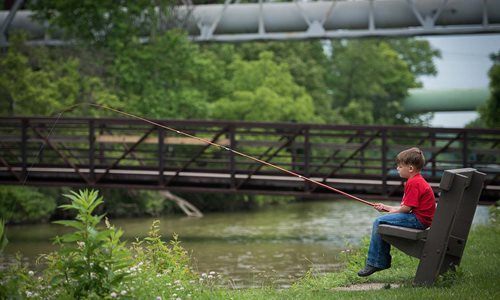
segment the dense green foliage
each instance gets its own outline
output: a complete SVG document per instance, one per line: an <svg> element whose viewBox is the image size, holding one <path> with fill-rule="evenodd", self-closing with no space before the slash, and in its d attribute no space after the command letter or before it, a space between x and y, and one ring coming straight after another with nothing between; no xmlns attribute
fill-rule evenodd
<svg viewBox="0 0 500 300"><path fill-rule="evenodd" d="M226 96L215 101L212 105L211 115L215 119L222 119L252 121L289 121L302 123L307 122L319 122L320 118L316 117L313 101L304 88L295 83L287 65L274 62L272 52L262 52L257 61L244 61L238 58L233 61L229 66L232 76L227 81L228 90Z"/></svg>
<svg viewBox="0 0 500 300"><path fill-rule="evenodd" d="M67 109L75 104L92 102L118 106L117 97L108 89L104 87L103 79L93 75L82 72L81 67L83 58L73 55L66 49L33 48L24 45L25 36L21 34L11 36L11 45L0 59L0 109L4 115L38 115L47 116ZM68 116L72 112L68 112L64 115ZM75 112L81 115L82 112Z"/></svg>
<svg viewBox="0 0 500 300"><path fill-rule="evenodd" d="M332 91L333 96L331 109L339 112L339 114L352 123L363 124L401 124L419 122L418 117L405 114L402 108L402 102L408 93L408 89L418 87L417 76L423 74L435 74L436 72L431 58L438 55L437 51L431 49L425 41L411 39L405 40L371 40L332 41L332 66L330 72ZM417 57L413 53L420 53Z"/></svg>
<svg viewBox="0 0 500 300"><path fill-rule="evenodd" d="M74 44L63 49L38 47L30 49L22 47L21 39L12 38L13 46L0 60L0 69L5 70L0 93L10 101L7 112L12 115L46 115L78 103L98 102L153 118L169 118L192 119L209 118L234 120L382 124L398 124L422 122L417 115L406 116L400 108L409 88L419 86L418 75L432 75L436 73L432 59L440 54L425 41L414 39L370 39L356 40L247 43L235 45L198 45L191 43L181 30L183 22L172 10L173 1L156 1L156 9L147 1L119 1L111 5L91 1L68 1L44 0L34 2L29 6L35 12L38 19L47 21L51 29L65 32L65 38ZM102 115L102 111L92 113L80 106L74 113ZM35 107L30 106L30 100L42 104Z"/></svg>
<svg viewBox="0 0 500 300"><path fill-rule="evenodd" d="M145 0L132 1L120 0L109 2L90 0L42 0L38 1L30 1L30 7L36 14L36 18L43 21L48 20L52 26L51 29L63 29L66 39L80 41L94 46L107 48L120 51L137 42L137 38L143 36L155 37L156 30L159 26L164 27L168 18L168 10L175 1L167 0L156 0L152 6L151 1Z"/></svg>
<svg viewBox="0 0 500 300"><path fill-rule="evenodd" d="M0 189L0 217L9 222L36 222L47 221L52 215L57 205L54 197L40 192L36 189L19 187L3 186Z"/></svg>

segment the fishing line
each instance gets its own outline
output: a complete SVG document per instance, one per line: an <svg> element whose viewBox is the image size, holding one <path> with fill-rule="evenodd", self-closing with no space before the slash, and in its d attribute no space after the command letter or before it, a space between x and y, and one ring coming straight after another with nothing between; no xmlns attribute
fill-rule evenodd
<svg viewBox="0 0 500 300"><path fill-rule="evenodd" d="M335 188L323 183L307 177L268 162L230 148L185 132L176 129L153 121L133 114L110 107L94 103L82 103L73 105L59 113L58 117L54 123L49 133L50 136L55 125L59 120L63 113L73 110L76 106L87 105L102 109L108 110L125 116L145 122L150 124L176 133L202 142L219 148L231 152L235 154L276 169L293 176L322 187L357 201L371 206L375 206L374 203L367 201L343 191ZM27 177L26 175L23 185L26 183ZM39 155L43 148L41 148L37 155Z"/></svg>
<svg viewBox="0 0 500 300"><path fill-rule="evenodd" d="M202 142L225 150L254 161L279 170L283 172L320 186L352 199L371 206L375 206L375 204L371 202L362 199L340 190L332 187L323 183L301 175L292 171L285 169L281 167L238 151L216 143L167 126L133 114L129 113L113 108L93 103L88 104L95 107L109 110L126 116L140 120L158 127L160 127L184 136L201 141Z"/></svg>

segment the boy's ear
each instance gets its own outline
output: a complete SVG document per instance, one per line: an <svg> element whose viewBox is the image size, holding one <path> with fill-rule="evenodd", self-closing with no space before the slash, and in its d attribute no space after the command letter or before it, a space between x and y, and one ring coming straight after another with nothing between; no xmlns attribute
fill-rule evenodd
<svg viewBox="0 0 500 300"><path fill-rule="evenodd" d="M412 172L416 171L415 170L414 166L412 165L409 166L409 171Z"/></svg>

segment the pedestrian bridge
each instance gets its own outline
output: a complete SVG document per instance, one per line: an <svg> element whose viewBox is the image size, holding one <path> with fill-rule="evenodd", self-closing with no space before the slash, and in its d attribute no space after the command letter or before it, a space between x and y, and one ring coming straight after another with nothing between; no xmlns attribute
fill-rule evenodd
<svg viewBox="0 0 500 300"><path fill-rule="evenodd" d="M283 171L287 170L344 191L370 197L401 197L402 183L395 169L394 158L399 151L416 145L424 150L427 160L423 173L436 190L444 170L471 167L487 174L481 201L496 201L500 196L500 130L484 129L466 129L390 126L363 126L207 121L156 120L158 124L167 125L170 130L136 119L9 117L0 119L0 184L7 185L56 186L169 190L173 192L194 192L286 195L317 198L336 196L333 191ZM237 154L235 150L278 167L273 167ZM195 139L178 133L182 132L201 138ZM203 141L221 145L215 146Z"/></svg>

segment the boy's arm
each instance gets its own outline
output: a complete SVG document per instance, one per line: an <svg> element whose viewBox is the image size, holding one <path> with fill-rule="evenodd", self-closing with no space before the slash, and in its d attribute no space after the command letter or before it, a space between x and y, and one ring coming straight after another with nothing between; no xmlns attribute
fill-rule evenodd
<svg viewBox="0 0 500 300"><path fill-rule="evenodd" d="M398 206L391 206L380 203L376 203L374 206L375 209L381 212L398 213L409 213L412 209L412 207L404 205Z"/></svg>

